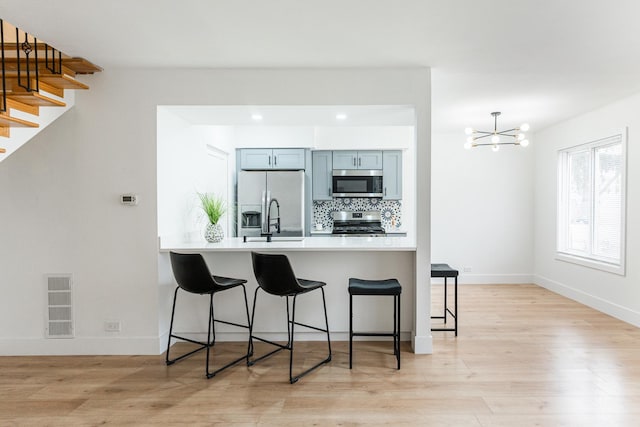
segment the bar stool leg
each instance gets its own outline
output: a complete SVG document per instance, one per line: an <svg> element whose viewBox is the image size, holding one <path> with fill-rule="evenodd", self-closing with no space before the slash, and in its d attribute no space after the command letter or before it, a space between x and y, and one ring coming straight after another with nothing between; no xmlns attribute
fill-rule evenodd
<svg viewBox="0 0 640 427"><path fill-rule="evenodd" d="M456 275L455 279L454 290L454 310L455 314L454 323L455 335L457 338L458 332L458 326L457 328L458 320L458 279Z"/></svg>
<svg viewBox="0 0 640 427"><path fill-rule="evenodd" d="M353 345L352 340L353 342L353 295L350 294L349 311L350 314L349 325L349 369L352 369L352 363Z"/></svg>
<svg viewBox="0 0 640 427"><path fill-rule="evenodd" d="M448 308L447 301L448 290L447 287L447 277L444 277L444 311L443 316L445 325L447 322L447 306Z"/></svg>
<svg viewBox="0 0 640 427"><path fill-rule="evenodd" d="M397 368L399 371L400 367L400 323L401 315L400 317L401 311L401 299L400 301L401 295L394 296L394 297L397 301L397 322L393 322L397 324L397 330L395 331L396 335L396 341L397 345L396 349L397 361Z"/></svg>

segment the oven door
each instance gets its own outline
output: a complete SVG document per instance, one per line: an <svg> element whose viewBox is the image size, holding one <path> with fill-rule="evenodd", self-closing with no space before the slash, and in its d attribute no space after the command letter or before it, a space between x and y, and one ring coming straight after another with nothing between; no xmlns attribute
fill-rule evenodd
<svg viewBox="0 0 640 427"><path fill-rule="evenodd" d="M333 170L332 183L332 193L333 197L383 197L382 170Z"/></svg>

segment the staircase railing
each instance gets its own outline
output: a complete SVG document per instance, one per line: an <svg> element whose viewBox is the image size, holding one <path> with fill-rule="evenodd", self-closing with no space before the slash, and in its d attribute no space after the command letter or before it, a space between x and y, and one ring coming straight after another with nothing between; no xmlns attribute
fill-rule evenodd
<svg viewBox="0 0 640 427"><path fill-rule="evenodd" d="M15 31L16 35L16 47L17 69L17 75L18 85L29 92L35 91L39 92L38 49L37 42L37 38L34 37L34 41L33 45L30 44L28 33L24 32L24 43L19 42L19 35L20 30L16 27ZM21 72L20 51L24 51L25 57L26 85L22 83ZM31 62L29 57L33 51L35 58L34 66L35 70L35 79L31 80ZM35 82L35 88L31 87L34 80Z"/></svg>

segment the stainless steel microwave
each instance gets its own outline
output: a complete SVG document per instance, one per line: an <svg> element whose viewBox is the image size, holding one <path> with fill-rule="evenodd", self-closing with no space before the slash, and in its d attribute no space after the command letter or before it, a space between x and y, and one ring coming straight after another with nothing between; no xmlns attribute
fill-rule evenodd
<svg viewBox="0 0 640 427"><path fill-rule="evenodd" d="M332 197L383 197L383 181L382 170L333 170L332 177Z"/></svg>

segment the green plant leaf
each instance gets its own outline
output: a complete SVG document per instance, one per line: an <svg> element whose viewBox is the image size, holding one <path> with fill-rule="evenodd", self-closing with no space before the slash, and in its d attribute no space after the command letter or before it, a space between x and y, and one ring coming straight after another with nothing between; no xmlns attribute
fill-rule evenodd
<svg viewBox="0 0 640 427"><path fill-rule="evenodd" d="M201 202L201 207L207 216L209 220L212 224L217 224L222 215L224 215L226 211L226 205L224 199L214 194L210 193L201 193L197 192L198 196Z"/></svg>

